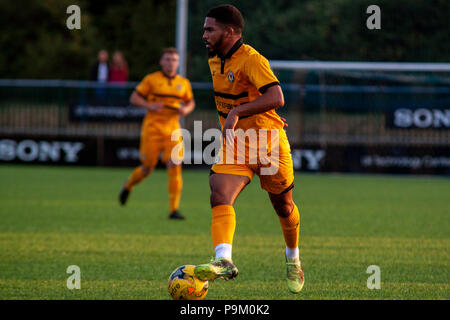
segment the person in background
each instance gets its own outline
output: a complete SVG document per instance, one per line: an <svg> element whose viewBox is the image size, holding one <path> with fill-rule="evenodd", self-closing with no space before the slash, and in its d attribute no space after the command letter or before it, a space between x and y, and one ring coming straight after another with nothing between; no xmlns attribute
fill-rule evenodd
<svg viewBox="0 0 450 320"><path fill-rule="evenodd" d="M108 81L109 75L109 69L108 62L109 56L107 51L103 49L98 52L98 57L96 63L92 66L90 79L94 81L102 82L103 83Z"/></svg>
<svg viewBox="0 0 450 320"><path fill-rule="evenodd" d="M128 74L129 70L128 68L128 64L123 55L121 51L116 51L113 55L112 61L111 65L109 69L109 82L126 82L128 79Z"/></svg>
<svg viewBox="0 0 450 320"><path fill-rule="evenodd" d="M91 68L90 80L95 81L101 84L106 84L109 78L109 69L108 62L109 56L107 50L102 49L98 53L97 61ZM98 103L105 103L107 99L107 92L106 88L102 86L95 86L95 98Z"/></svg>
<svg viewBox="0 0 450 320"><path fill-rule="evenodd" d="M109 77L108 81L111 83L117 84L119 88L118 89L115 85L114 88L110 88L110 98L113 98L116 102L121 103L127 103L127 93L125 88L120 88L123 84L127 83L129 70L127 61L125 60L124 56L121 51L116 51L113 55L111 64L109 70Z"/></svg>

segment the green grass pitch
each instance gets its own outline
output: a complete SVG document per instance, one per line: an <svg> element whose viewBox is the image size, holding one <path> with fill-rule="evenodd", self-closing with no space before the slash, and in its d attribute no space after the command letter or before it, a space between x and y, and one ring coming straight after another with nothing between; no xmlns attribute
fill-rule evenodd
<svg viewBox="0 0 450 320"><path fill-rule="evenodd" d="M126 207L118 206L117 195L131 168L92 168L1 165L0 171L0 299L168 299L167 278L178 265L205 263L213 256L210 229L208 171L185 170L181 210L188 218L184 221L172 221L168 219L167 173L163 170L158 170L134 190ZM241 273L236 280L227 282L219 280L211 284L207 299L450 299L450 245L450 182L449 178L316 174L296 174L294 197L301 210L300 251L304 267L306 283L302 292L297 295L289 294L285 284L284 244L279 223L265 192L260 189L258 177L242 192L235 205L237 220L233 258ZM78 265L81 270L81 290L69 290L66 286L68 265ZM369 290L366 285L369 275L366 271L369 265L378 265L381 271L381 289Z"/></svg>

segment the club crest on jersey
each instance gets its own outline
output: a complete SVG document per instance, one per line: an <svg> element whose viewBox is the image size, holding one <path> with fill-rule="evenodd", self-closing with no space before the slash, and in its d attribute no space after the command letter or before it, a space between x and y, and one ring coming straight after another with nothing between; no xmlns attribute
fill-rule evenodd
<svg viewBox="0 0 450 320"><path fill-rule="evenodd" d="M182 86L181 84L178 84L176 87L177 90L180 91L181 91L183 87Z"/></svg>
<svg viewBox="0 0 450 320"><path fill-rule="evenodd" d="M231 70L228 74L228 78L229 82L234 82L234 75L232 71Z"/></svg>

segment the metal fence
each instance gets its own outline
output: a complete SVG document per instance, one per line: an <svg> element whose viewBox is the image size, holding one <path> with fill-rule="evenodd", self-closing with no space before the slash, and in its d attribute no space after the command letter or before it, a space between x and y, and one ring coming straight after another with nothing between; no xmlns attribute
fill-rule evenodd
<svg viewBox="0 0 450 320"><path fill-rule="evenodd" d="M403 172L412 173L450 173L450 77L445 73L420 74L392 72L372 72L316 70L283 70L276 73L281 81L286 104L276 111L288 121L287 133L291 144L295 169L331 171ZM92 165L133 165L139 162L138 147L141 123L145 110L130 105L128 100L137 83L113 84L105 85L88 81L30 80L5 80L0 80L0 160L9 162L34 161L39 163L45 161L64 163L58 155L64 151L61 143L72 142L84 146L77 163ZM194 83L192 85L196 102L196 110L181 121L183 127L194 132L194 121L202 121L202 130L219 126L211 83Z"/></svg>
<svg viewBox="0 0 450 320"><path fill-rule="evenodd" d="M448 146L450 139L450 73L384 71L385 72L363 71L322 70L281 70L278 77L291 83L287 88L290 91L298 92L297 99L289 102L285 115L290 119L300 119L295 123L293 135L298 143L309 143L350 145L354 144L365 145L433 145ZM297 117L292 117L292 113L297 113Z"/></svg>

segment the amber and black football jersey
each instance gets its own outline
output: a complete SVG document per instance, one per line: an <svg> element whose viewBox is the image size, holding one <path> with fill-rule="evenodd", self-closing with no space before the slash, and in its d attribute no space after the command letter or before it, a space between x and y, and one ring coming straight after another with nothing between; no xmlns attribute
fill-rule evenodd
<svg viewBox="0 0 450 320"><path fill-rule="evenodd" d="M218 55L208 60L212 77L216 105L222 127L223 126L227 115L233 107L253 101L263 94L269 87L280 84L278 80L270 68L268 60L249 45L243 43L241 38L229 51L226 56L222 57ZM284 124L273 108L265 113L241 117L235 128L250 129L282 129Z"/></svg>
<svg viewBox="0 0 450 320"><path fill-rule="evenodd" d="M160 102L164 102L164 108L159 112L148 111L143 123L155 130L158 130L171 132L174 128L179 127L178 121L179 119L179 109L182 102L186 103L193 99L193 93L189 80L179 75L171 78L167 77L162 71L149 74L139 83L135 90L150 103Z"/></svg>

